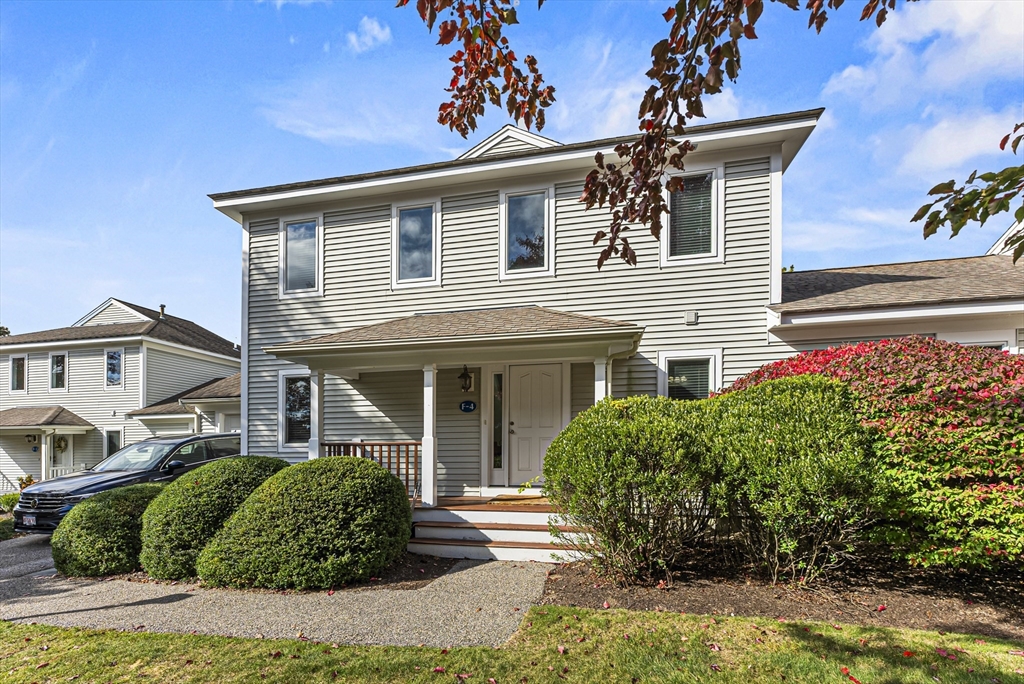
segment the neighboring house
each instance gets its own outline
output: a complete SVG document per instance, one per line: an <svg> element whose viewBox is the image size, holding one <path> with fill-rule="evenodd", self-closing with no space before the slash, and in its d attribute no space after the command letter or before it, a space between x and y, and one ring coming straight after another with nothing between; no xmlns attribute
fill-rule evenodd
<svg viewBox="0 0 1024 684"><path fill-rule="evenodd" d="M234 344L187 320L166 314L163 307L158 311L110 298L70 327L8 336L0 339L0 490L17 488L17 478L26 475L41 480L92 466L122 446L166 431L162 427L189 432L197 431L195 420L163 423L139 421L131 413L188 390L215 387L210 381L224 379L239 372L240 352ZM210 415L230 430L230 410L224 403ZM202 407L202 402L189 400L188 406ZM226 388L223 399L230 399L230 388ZM218 409L224 418L215 417Z"/></svg>
<svg viewBox="0 0 1024 684"><path fill-rule="evenodd" d="M138 420L154 434L241 432L240 384L241 372L227 377L208 381L143 408L131 412L126 416Z"/></svg>

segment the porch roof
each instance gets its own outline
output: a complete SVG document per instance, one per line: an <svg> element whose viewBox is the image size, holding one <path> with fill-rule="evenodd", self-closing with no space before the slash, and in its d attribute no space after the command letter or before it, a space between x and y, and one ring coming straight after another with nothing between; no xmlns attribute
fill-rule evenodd
<svg viewBox="0 0 1024 684"><path fill-rule="evenodd" d="M531 347L577 347L600 348L604 350L595 355L605 356L636 347L645 327L625 322L530 305L524 306L418 314L299 341L268 347L264 350L276 356L315 363L317 356L322 362L327 356L341 362L345 356L356 366L363 364L368 356L385 356L404 355L427 356L445 351L458 350L461 354L472 349L525 349Z"/></svg>
<svg viewBox="0 0 1024 684"><path fill-rule="evenodd" d="M90 429L94 427L91 423L63 407L59 406L25 407L17 407L0 411L0 429L23 428L35 429L44 428L63 428Z"/></svg>

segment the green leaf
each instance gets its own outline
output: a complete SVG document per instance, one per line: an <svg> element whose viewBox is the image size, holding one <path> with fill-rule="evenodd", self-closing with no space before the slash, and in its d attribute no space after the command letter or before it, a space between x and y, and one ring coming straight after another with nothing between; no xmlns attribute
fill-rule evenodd
<svg viewBox="0 0 1024 684"><path fill-rule="evenodd" d="M944 183L941 183L933 187L928 193L930 195L939 195L952 193L955 189L955 180L950 180Z"/></svg>

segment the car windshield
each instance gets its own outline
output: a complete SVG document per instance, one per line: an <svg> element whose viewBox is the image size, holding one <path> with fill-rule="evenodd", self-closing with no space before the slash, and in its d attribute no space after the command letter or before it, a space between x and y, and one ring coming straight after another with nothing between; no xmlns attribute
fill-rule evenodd
<svg viewBox="0 0 1024 684"><path fill-rule="evenodd" d="M174 448L174 444L154 442L141 442L120 450L95 466L93 471L144 471L152 468Z"/></svg>

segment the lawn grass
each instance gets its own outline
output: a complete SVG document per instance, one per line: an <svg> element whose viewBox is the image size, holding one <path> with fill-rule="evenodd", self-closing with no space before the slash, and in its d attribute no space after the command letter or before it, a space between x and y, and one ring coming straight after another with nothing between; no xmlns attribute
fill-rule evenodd
<svg viewBox="0 0 1024 684"><path fill-rule="evenodd" d="M591 610L549 606L529 610L519 632L503 648L453 648L446 652L438 648L335 646L297 640L268 640L70 629L0 622L0 680L11 683L52 681L101 682L381 682L447 682L468 674L468 682L628 682L720 682L729 684L771 682L826 682L971 684L996 680L1005 684L1024 681L1024 657L1009 654L1022 646L1010 642L955 634L812 623L784 622L762 618L725 618L617 610Z"/></svg>
<svg viewBox="0 0 1024 684"><path fill-rule="evenodd" d="M13 517L5 517L0 517L0 541L4 541L10 539L14 536L14 522Z"/></svg>

